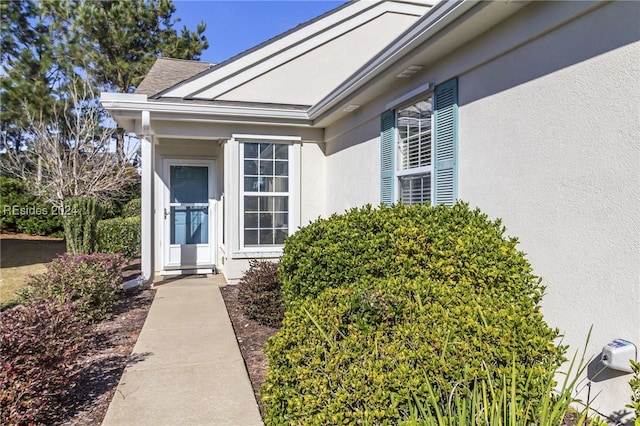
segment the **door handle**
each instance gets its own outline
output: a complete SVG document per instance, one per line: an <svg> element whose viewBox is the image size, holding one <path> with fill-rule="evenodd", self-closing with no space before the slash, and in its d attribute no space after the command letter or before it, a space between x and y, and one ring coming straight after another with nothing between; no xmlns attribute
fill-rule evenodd
<svg viewBox="0 0 640 426"><path fill-rule="evenodd" d="M168 212L166 208L164 208L164 219L166 220L170 213Z"/></svg>

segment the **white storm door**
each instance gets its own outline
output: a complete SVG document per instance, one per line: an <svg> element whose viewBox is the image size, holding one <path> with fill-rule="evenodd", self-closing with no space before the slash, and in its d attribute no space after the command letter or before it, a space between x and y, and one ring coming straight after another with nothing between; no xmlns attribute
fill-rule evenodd
<svg viewBox="0 0 640 426"><path fill-rule="evenodd" d="M215 227L215 210L212 205L214 201L215 187L215 163L211 161L191 160L193 161L170 161L166 163L165 174L167 182L164 206L164 228L165 254L164 269L197 269L214 267Z"/></svg>

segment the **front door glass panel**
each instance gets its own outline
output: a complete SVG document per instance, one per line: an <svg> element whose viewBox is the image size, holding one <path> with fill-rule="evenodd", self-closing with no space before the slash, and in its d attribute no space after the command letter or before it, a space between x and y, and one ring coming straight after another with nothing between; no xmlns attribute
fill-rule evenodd
<svg viewBox="0 0 640 426"><path fill-rule="evenodd" d="M208 200L209 186L208 178L209 172L206 166L172 166L170 168L170 243L183 245L192 244L208 244L209 226L209 207Z"/></svg>

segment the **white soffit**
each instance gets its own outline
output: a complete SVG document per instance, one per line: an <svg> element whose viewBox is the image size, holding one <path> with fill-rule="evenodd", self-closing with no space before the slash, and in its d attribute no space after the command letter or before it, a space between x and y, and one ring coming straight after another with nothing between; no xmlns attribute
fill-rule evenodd
<svg viewBox="0 0 640 426"><path fill-rule="evenodd" d="M259 49L239 58L192 81L184 83L164 93L163 96L170 97L208 99L214 99L222 94L303 54L385 13L391 12L416 16L422 16L435 1L420 1L416 2L392 1L373 2L365 0L354 2L321 19L270 43Z"/></svg>

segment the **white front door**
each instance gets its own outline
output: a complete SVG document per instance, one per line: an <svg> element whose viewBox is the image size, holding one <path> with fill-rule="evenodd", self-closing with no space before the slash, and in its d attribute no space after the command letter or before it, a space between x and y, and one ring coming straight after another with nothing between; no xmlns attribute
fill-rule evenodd
<svg viewBox="0 0 640 426"><path fill-rule="evenodd" d="M215 162L210 160L168 160L165 164L165 169L164 173L166 185L164 200L164 270L186 270L209 269L214 268L215 227Z"/></svg>

